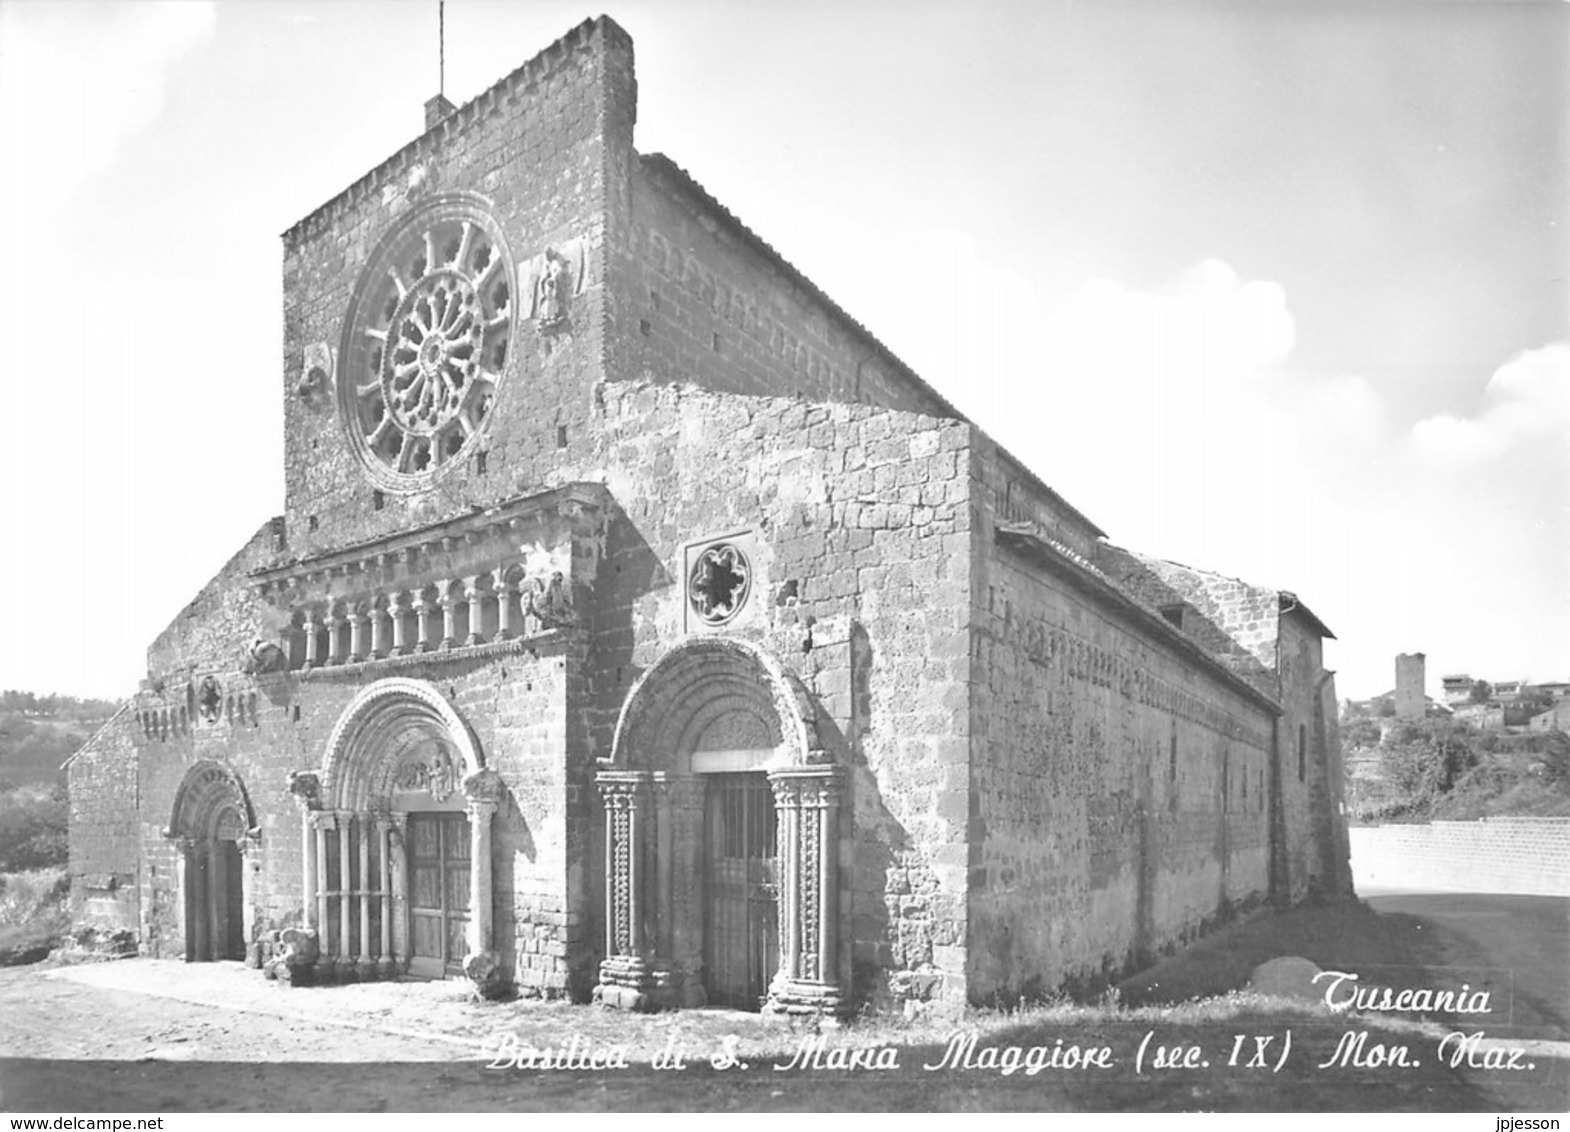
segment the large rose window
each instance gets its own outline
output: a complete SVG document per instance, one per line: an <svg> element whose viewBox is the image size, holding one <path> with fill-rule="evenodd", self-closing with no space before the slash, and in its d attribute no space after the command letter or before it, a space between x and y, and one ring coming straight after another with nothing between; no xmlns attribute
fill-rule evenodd
<svg viewBox="0 0 1570 1132"><path fill-rule="evenodd" d="M443 470L461 464L485 424L504 374L513 332L515 283L512 263L494 221L474 203L448 201L410 218L381 246L360 278L347 322L340 382L340 408L352 442L378 483L397 489L420 486Z"/></svg>

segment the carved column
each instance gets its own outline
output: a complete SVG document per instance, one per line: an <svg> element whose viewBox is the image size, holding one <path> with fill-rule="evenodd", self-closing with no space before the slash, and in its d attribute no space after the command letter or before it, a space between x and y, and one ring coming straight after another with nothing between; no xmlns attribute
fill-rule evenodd
<svg viewBox="0 0 1570 1132"><path fill-rule="evenodd" d="M294 772L289 775L288 789L300 808L301 826L302 893L302 919L305 927L319 930L321 925L317 903L318 860L314 816L319 801L320 781L315 772Z"/></svg>
<svg viewBox="0 0 1570 1132"><path fill-rule="evenodd" d="M431 647L428 634L429 617L431 606L427 600L424 591L420 590L412 593L411 606L415 614L416 634L416 642L413 647L414 652L421 653L429 651Z"/></svg>
<svg viewBox="0 0 1570 1132"><path fill-rule="evenodd" d="M344 607L335 603L329 610L326 620L328 631L328 663L335 664L344 663L343 640L342 628L345 623L345 618L338 612Z"/></svg>
<svg viewBox="0 0 1570 1132"><path fill-rule="evenodd" d="M373 886L371 882L369 853L372 834L372 827L367 814L361 814L356 816L355 825L357 831L359 878L357 901L359 908L359 924L358 973L363 978L370 978L376 973L371 940L371 905L373 897Z"/></svg>
<svg viewBox="0 0 1570 1132"><path fill-rule="evenodd" d="M336 820L334 814L318 810L312 812L310 816L315 836L315 863L317 872L316 891L317 902L316 919L319 952L318 967L324 974L330 974L335 964L338 953L331 948L331 922L329 918L331 881L329 870L328 834L335 828Z"/></svg>
<svg viewBox="0 0 1570 1132"><path fill-rule="evenodd" d="M464 593L468 609L468 633L463 643L471 646L483 643L484 638L481 632L483 621L483 604L485 593L480 586L480 576L471 576L464 579Z"/></svg>
<svg viewBox="0 0 1570 1132"><path fill-rule="evenodd" d="M392 953L395 973L401 974L407 969L410 952L408 936L408 869L404 850L407 819L407 813L395 812L390 815L389 850L392 914Z"/></svg>
<svg viewBox="0 0 1570 1132"><path fill-rule="evenodd" d="M352 974L357 955L352 945L351 924L352 907L351 890L351 842L352 814L343 813L338 816L339 850L339 876L338 881L339 909L339 950L340 962L346 974Z"/></svg>
<svg viewBox="0 0 1570 1132"><path fill-rule="evenodd" d="M606 915L605 959L601 962L597 999L606 1005L639 1010L653 1006L651 968L646 940L645 907L646 864L645 827L651 819L650 795L651 773L632 771L602 771L595 777L606 807Z"/></svg>
<svg viewBox="0 0 1570 1132"><path fill-rule="evenodd" d="M387 635L385 629L385 620L388 613L377 605L377 599L373 599L369 602L370 634L370 639L368 659L378 658L387 652Z"/></svg>
<svg viewBox="0 0 1570 1132"><path fill-rule="evenodd" d="M438 603L442 611L443 634L439 647L444 650L453 648L456 643L456 629L455 624L456 600L451 591L452 582L443 582L438 584Z"/></svg>
<svg viewBox="0 0 1570 1132"><path fill-rule="evenodd" d="M321 625L315 620L314 610L307 610L303 627L305 635L305 667L309 669L317 666L319 662L318 651L318 633Z"/></svg>
<svg viewBox="0 0 1570 1132"><path fill-rule="evenodd" d="M242 857L241 876L242 928L244 941L248 948L255 941L256 927L254 910L257 904L256 888L261 867L261 849L259 837L256 831L250 830L237 840L237 847Z"/></svg>
<svg viewBox="0 0 1570 1132"><path fill-rule="evenodd" d="M506 640L512 638L512 587L505 577L505 568L495 571L494 576L495 581L494 588L497 602L498 618L496 640Z"/></svg>
<svg viewBox="0 0 1570 1132"><path fill-rule="evenodd" d="M837 766L805 765L769 772L777 809L777 849L780 871L780 963L764 1011L793 1014L838 1011L844 1002L838 971L838 819L844 779Z"/></svg>
<svg viewBox="0 0 1570 1132"><path fill-rule="evenodd" d="M390 859L392 819L388 813L379 813L374 817L379 853L379 874L380 926L379 953L377 959L377 974L382 977L390 977L396 970L393 958L391 881L392 877Z"/></svg>
<svg viewBox="0 0 1570 1132"><path fill-rule="evenodd" d="M350 663L356 663L366 659L365 645L366 639L365 627L367 618L366 607L358 604L350 608L348 615L350 630Z"/></svg>
<svg viewBox="0 0 1570 1132"><path fill-rule="evenodd" d="M404 615L408 608L404 601L403 591L397 591L388 596L387 611L391 620L391 655L405 655L409 651L406 641L406 627L404 621Z"/></svg>
<svg viewBox="0 0 1570 1132"><path fill-rule="evenodd" d="M176 851L176 884L179 895L177 930L182 949L182 956L186 962L194 962L196 958L192 929L197 913L195 890L196 872L193 866L194 842L190 837L170 837Z"/></svg>
<svg viewBox="0 0 1570 1132"><path fill-rule="evenodd" d="M486 996L499 991L499 959L493 948L492 851L492 820L497 808L501 787L500 777L492 770L484 769L467 776L462 783L470 829L470 907L466 934L467 954L463 964L465 973Z"/></svg>

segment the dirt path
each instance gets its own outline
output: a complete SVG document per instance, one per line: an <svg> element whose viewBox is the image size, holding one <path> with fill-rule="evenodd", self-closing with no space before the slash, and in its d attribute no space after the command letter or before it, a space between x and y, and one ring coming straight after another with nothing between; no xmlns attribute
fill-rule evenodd
<svg viewBox="0 0 1570 1132"><path fill-rule="evenodd" d="M1411 906L1378 915L1361 908L1301 909L1235 926L1126 985L1125 1002L1146 1003L1133 1011L1052 1009L915 1024L887 1019L823 1034L823 1052L890 1049L898 1067L840 1068L825 1058L815 1067L776 1071L812 1033L739 1012L714 1010L634 1016L571 1004L474 1002L462 983L388 983L288 989L236 965L137 960L78 968L0 968L0 1109L27 1112L693 1110L1028 1111L1210 1110L1229 1111L1403 1110L1469 1112L1562 1110L1570 1096L1570 1060L1561 1048L1525 1074L1442 1065L1431 1033L1380 1029L1387 1019L1334 1016L1314 1005L1240 999L1169 1005L1239 987L1254 963L1283 954L1306 954L1321 965L1406 967L1414 970L1490 958L1495 966L1554 955L1565 937L1556 914L1496 917L1491 907L1440 903L1437 915L1460 915L1465 937ZM1106 1071L1050 1067L1039 1073L941 1064L956 1025L980 1031L979 1049L1051 1050L1055 1044L1112 1050L1115 1064ZM1326 1065L1347 1034L1365 1031L1371 1046L1410 1043L1413 1068ZM1291 1057L1268 1072L1227 1063L1239 1035L1280 1040L1291 1030ZM1562 999L1531 983L1533 1036L1548 1040L1562 1034ZM499 1034L516 1050L542 1046L557 1051L556 1065L491 1068ZM1173 1051L1195 1051L1195 1063L1156 1071L1135 1061L1146 1042ZM621 1049L627 1065L592 1069L561 1055L575 1040L590 1053ZM689 1061L681 1072L657 1069L653 1061L666 1048L687 1050ZM1552 943L1519 933L1503 944L1486 931L1518 932L1537 922ZM729 1068L714 1069L709 1059L727 1048L735 1055Z"/></svg>

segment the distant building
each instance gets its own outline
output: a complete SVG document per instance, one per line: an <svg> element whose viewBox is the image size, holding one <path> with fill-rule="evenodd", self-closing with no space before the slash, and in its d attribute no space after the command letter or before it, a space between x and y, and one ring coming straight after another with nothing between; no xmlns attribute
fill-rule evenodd
<svg viewBox="0 0 1570 1132"><path fill-rule="evenodd" d="M1468 675L1462 674L1445 675L1442 680L1444 702L1448 705L1454 706L1469 703L1472 691L1478 681Z"/></svg>
<svg viewBox="0 0 1570 1132"><path fill-rule="evenodd" d="M1426 675L1425 653L1398 654L1395 661L1396 681L1394 696L1395 715L1403 719L1421 718L1425 714L1427 703L1425 691Z"/></svg>

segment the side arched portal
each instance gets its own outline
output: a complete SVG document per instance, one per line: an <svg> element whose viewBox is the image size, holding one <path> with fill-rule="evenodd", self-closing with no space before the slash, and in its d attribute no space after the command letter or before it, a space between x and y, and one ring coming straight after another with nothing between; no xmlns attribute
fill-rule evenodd
<svg viewBox="0 0 1570 1132"><path fill-rule="evenodd" d="M637 681L622 708L611 753L596 778L606 806L606 952L597 993L603 1002L639 1009L717 1001L774 1011L835 1011L843 1001L838 958L838 825L843 776L818 745L814 709L799 682L762 648L733 638L695 637L675 647Z"/></svg>
<svg viewBox="0 0 1570 1132"><path fill-rule="evenodd" d="M320 771L296 776L291 786L305 809L302 848L306 918L317 934L319 976L340 981L407 974L438 978L462 972L488 991L496 987L499 963L493 948L491 829L500 787L497 775L486 767L469 726L435 687L424 681L394 677L367 686L356 695L335 724Z"/></svg>
<svg viewBox="0 0 1570 1132"><path fill-rule="evenodd" d="M247 860L257 846L254 817L246 792L235 772L217 762L203 761L190 768L176 794L167 833L178 845L184 944L186 961L243 960L251 934L252 876Z"/></svg>

